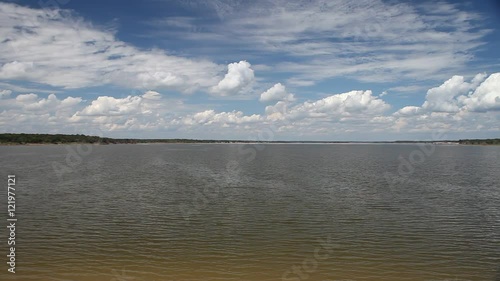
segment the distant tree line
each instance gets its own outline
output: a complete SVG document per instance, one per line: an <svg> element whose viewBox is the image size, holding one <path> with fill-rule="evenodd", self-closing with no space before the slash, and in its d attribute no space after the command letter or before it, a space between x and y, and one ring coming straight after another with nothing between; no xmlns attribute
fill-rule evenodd
<svg viewBox="0 0 500 281"><path fill-rule="evenodd" d="M459 140L459 144L476 145L500 145L500 138L496 138L494 139L464 139Z"/></svg>
<svg viewBox="0 0 500 281"><path fill-rule="evenodd" d="M239 140L207 140L185 139L132 139L128 138L124 139L119 139L95 136L89 136L81 134L45 134L5 133L0 135L0 144L61 144L80 143L103 144L126 144L149 143L221 143L246 142Z"/></svg>
<svg viewBox="0 0 500 281"><path fill-rule="evenodd" d="M335 141L256 141L234 140L209 140L187 139L119 139L95 136L89 136L81 134L36 134L14 133L5 133L0 135L0 144L64 144L79 143L102 144L126 144L149 143L247 143L251 142L266 143L355 143L357 142ZM467 139L456 141L445 141L448 142L453 142L461 144L476 145L500 145L500 139ZM380 141L373 143L431 143L434 141L386 141L388 142Z"/></svg>
<svg viewBox="0 0 500 281"><path fill-rule="evenodd" d="M96 136L88 136L81 134L67 135L69 134L23 134L25 133L17 134L11 134L7 133L5 134L0 134L0 143L9 144L52 144L75 143L109 143L113 140L109 138L103 138Z"/></svg>

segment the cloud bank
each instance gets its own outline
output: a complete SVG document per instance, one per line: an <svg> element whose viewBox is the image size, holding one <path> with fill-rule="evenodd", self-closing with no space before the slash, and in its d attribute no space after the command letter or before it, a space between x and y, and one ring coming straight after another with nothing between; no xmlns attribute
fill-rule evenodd
<svg viewBox="0 0 500 281"><path fill-rule="evenodd" d="M346 134L370 132L384 132L388 134L413 133L430 133L436 130L448 130L452 132L499 132L498 122L500 107L500 73L494 73L488 76L481 73L468 82L463 76L453 76L441 85L428 90L426 101L420 106L407 106L390 113L391 106L368 90L362 91L358 90L329 95L321 99L303 102L280 100L273 105L266 106L265 111L259 114L245 114L242 110L223 111L207 108L199 110L200 106L185 104L180 100L165 99L159 92L148 91L140 95L131 95L121 98L102 96L86 101L79 97L58 98L54 93L43 97L33 93L15 95L9 90L1 90L0 108L4 108L0 115L0 124L4 131L49 132L75 132L90 127L112 134L123 132L144 131L171 132L193 136L199 133L219 132L219 139L226 133L230 136L246 139L251 138L255 139L262 130L274 127L277 135L309 136L322 137L328 136L334 138L336 134Z"/></svg>

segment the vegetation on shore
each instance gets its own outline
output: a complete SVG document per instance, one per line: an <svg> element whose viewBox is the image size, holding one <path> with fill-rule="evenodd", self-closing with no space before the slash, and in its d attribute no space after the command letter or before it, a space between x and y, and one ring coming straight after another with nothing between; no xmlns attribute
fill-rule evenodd
<svg viewBox="0 0 500 281"><path fill-rule="evenodd" d="M81 134L35 134L13 133L4 133L0 135L0 144L64 144L79 143L102 144L127 144L150 143L252 143L256 142L261 143L360 143L362 142L350 141L256 141L234 140L209 140L187 139L119 139L95 136L89 136ZM500 138L494 139L468 139L456 141L441 141L437 142L433 141L375 141L369 143L451 143L473 145L500 145Z"/></svg>
<svg viewBox="0 0 500 281"><path fill-rule="evenodd" d="M149 143L196 143L201 142L205 143L216 142L230 142L228 141L206 140L182 139L119 139L95 136L89 136L81 134L26 134L22 133L18 134L9 133L0 134L0 144L64 144L79 143L102 144L126 144Z"/></svg>
<svg viewBox="0 0 500 281"><path fill-rule="evenodd" d="M459 140L459 144L472 145L500 145L500 138L496 138L494 139L469 139Z"/></svg>

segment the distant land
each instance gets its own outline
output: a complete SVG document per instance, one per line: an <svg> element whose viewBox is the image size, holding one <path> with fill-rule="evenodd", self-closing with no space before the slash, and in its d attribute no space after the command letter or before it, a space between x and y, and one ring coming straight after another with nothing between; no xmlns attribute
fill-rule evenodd
<svg viewBox="0 0 500 281"><path fill-rule="evenodd" d="M189 139L140 139L126 138L122 139L94 136L89 136L81 134L36 134L14 133L4 133L0 135L0 144L9 145L40 144L70 144L74 143L107 144L133 144L156 143L424 143L447 144L482 145L500 145L500 138L490 139L471 139L451 140L429 141L413 141L409 140L391 141L263 141L241 140L211 140Z"/></svg>

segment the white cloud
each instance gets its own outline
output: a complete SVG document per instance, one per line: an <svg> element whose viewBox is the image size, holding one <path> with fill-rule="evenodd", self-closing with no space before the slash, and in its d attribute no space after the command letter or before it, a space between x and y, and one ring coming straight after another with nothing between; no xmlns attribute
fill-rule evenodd
<svg viewBox="0 0 500 281"><path fill-rule="evenodd" d="M29 99L28 99L24 101L29 101L24 104L24 109L27 111L36 111L40 110L41 111L49 109L53 109L61 105L62 101L59 100L54 94L50 94L46 99L43 98L35 102L30 102L33 100ZM37 98L37 96L33 94L30 95L32 95ZM20 99L17 100L20 101Z"/></svg>
<svg viewBox="0 0 500 281"><path fill-rule="evenodd" d="M165 100L160 93L153 91L148 91L141 95L132 95L122 98L118 98L106 96L101 96L91 101L89 105L77 111L71 116L70 120L76 127L80 124L90 124L98 127L102 130L112 132L123 132L130 131L142 133L147 132L158 132L164 130L168 130L171 126L170 121L174 119L176 114L182 113L184 109L184 104L179 100Z"/></svg>
<svg viewBox="0 0 500 281"><path fill-rule="evenodd" d="M279 101L274 105L266 106L265 111L268 120L274 121L281 120L285 119L288 112L288 103L283 101Z"/></svg>
<svg viewBox="0 0 500 281"><path fill-rule="evenodd" d="M489 132L497 132L496 135L500 132L498 125L498 115L493 112L484 112L484 113L464 111L456 112L424 112L422 111L414 115L406 115L394 114L395 119L394 124L398 125L398 129L407 133L426 133L426 139L431 139L435 136L437 132L444 133L441 139L454 139L453 135L462 134L461 138L476 138Z"/></svg>
<svg viewBox="0 0 500 281"><path fill-rule="evenodd" d="M49 94L46 98L40 97L32 92L28 94L21 94L14 97L7 96L0 100L0 126L3 132L36 132L41 133L56 132L68 126L70 117L81 105L82 99L77 97L67 97L63 99L59 99L55 94Z"/></svg>
<svg viewBox="0 0 500 281"><path fill-rule="evenodd" d="M315 84L315 82L311 80L306 80L298 78L293 77L286 80L290 84L295 85L301 87L311 86Z"/></svg>
<svg viewBox="0 0 500 281"><path fill-rule="evenodd" d="M52 87L40 87L40 85L36 85L36 87L30 87L22 86L15 84L7 82L4 82L0 81L0 87L6 89L8 89L13 92L23 93L30 92L44 93L47 94L53 93L57 94L59 93L63 93L63 91L59 89L55 89Z"/></svg>
<svg viewBox="0 0 500 281"><path fill-rule="evenodd" d="M1 67L0 72L0 76L5 79L12 79L23 78L27 73L27 72L33 68L33 64L32 62L26 63L14 61L12 62L6 63Z"/></svg>
<svg viewBox="0 0 500 281"><path fill-rule="evenodd" d="M471 84L471 88L476 88L488 77L487 73L483 72L484 73L479 73L472 79Z"/></svg>
<svg viewBox="0 0 500 281"><path fill-rule="evenodd" d="M235 49L243 52L259 52L259 57L266 56L272 58L275 53L284 59L273 65L273 71L295 75L288 80L289 85L311 85L312 82L335 77L347 76L353 79L376 82L399 81L405 78L423 80L435 80L450 77L450 73L463 72L474 59L475 52L486 42L485 37L491 31L483 27L483 15L463 8L463 5L441 2L429 4L417 2L395 2L379 0L362 0L354 2L346 0L333 1L315 0L309 1L305 0L293 1L280 0L272 1L233 2L231 9L220 22L203 26L198 32L186 31L181 37L193 46L200 46L199 51L209 48L223 55L227 52L234 54ZM160 24L155 27L164 32L164 37L180 35Z"/></svg>
<svg viewBox="0 0 500 281"><path fill-rule="evenodd" d="M415 106L406 106L394 113L395 123L399 124L399 129L404 129L408 132L414 133L425 132L435 132L439 130L443 130L449 133L454 133L475 132L475 134L483 134L486 132L499 132L498 122L500 106L500 73L496 73L492 74L488 77L485 73L479 73L469 82L465 81L464 76L454 76L438 87L430 89L427 93L426 100L421 107Z"/></svg>
<svg viewBox="0 0 500 281"><path fill-rule="evenodd" d="M478 86L473 93L466 97L461 100L467 110L483 112L484 111L496 111L500 110L500 73L494 73Z"/></svg>
<svg viewBox="0 0 500 281"><path fill-rule="evenodd" d="M61 108L70 108L79 104L83 101L82 100L80 97L68 97L63 100L62 100L60 104Z"/></svg>
<svg viewBox="0 0 500 281"><path fill-rule="evenodd" d="M212 87L211 92L216 95L222 96L235 95L239 94L244 88L254 81L254 72L251 68L251 64L246 61L241 61L237 63L232 63L228 65L228 71L224 78L219 82L216 86Z"/></svg>
<svg viewBox="0 0 500 281"><path fill-rule="evenodd" d="M215 124L225 126L232 124L233 125L238 124L253 123L257 122L261 120L261 116L256 114L245 116L242 111L222 112L217 113L213 110L206 110L206 111L195 113L195 114L180 118L180 120L176 120L173 122L177 124L181 123L185 125L210 125Z"/></svg>
<svg viewBox="0 0 500 281"><path fill-rule="evenodd" d="M267 90L260 95L260 99L259 99L261 102L278 101L278 100L293 101L295 100L294 95L290 93L287 93L285 86L280 83L277 83L272 87Z"/></svg>
<svg viewBox="0 0 500 281"><path fill-rule="evenodd" d="M488 76L481 74L467 83L462 77L452 77L441 86L430 89L428 97L434 102L438 101L458 107L458 111L443 112L439 106L431 107L406 106L391 114L386 113L391 108L388 104L370 91L352 91L328 96L321 99L299 103L282 100L273 105L266 106L263 114L245 114L242 110L218 111L197 105L186 105L181 100L167 99L155 91L149 91L136 95L130 95L122 98L102 96L86 101L79 97L62 97L52 94L42 96L32 93L14 95L8 90L0 91L0 126L4 132L75 133L86 132L93 127L103 131L105 135L118 134L122 137L130 137L141 132L141 138L153 135L166 137L160 133L171 132L168 137L223 138L256 139L263 130L272 130L275 138L316 139L334 138L353 139L364 135L367 139L397 137L397 134L419 134L427 139L431 138L431 132L438 130L445 130L452 133L462 133L478 137L478 133L491 135L500 132L498 125L500 92L500 72ZM452 94L449 89L458 89L463 95ZM438 94L443 94L446 98L442 99Z"/></svg>
<svg viewBox="0 0 500 281"><path fill-rule="evenodd" d="M334 116L338 117L343 116L360 115L364 116L371 115L380 114L389 109L391 107L387 103L375 96L373 96L371 90L365 91L353 91L329 96L320 100L312 102L305 102L290 109L289 115L296 117L304 116L313 117L327 117Z"/></svg>
<svg viewBox="0 0 500 281"><path fill-rule="evenodd" d="M464 81L464 76L454 76L448 80L438 87L433 88L427 91L426 100L422 107L427 110L441 112L456 112L460 110L459 105L456 97L467 93L471 88L471 84Z"/></svg>
<svg viewBox="0 0 500 281"><path fill-rule="evenodd" d="M422 109L428 112L459 112L463 110L480 112L500 110L500 73L496 73L492 74L488 77L485 73L479 73L472 79L470 83L465 81L463 76L454 76L438 87L433 88L428 91L426 97L426 101L422 104ZM403 114L402 108L398 113Z"/></svg>
<svg viewBox="0 0 500 281"><path fill-rule="evenodd" d="M161 99L161 94L155 91L150 91L152 90L145 92L142 96L143 98L153 100L157 100Z"/></svg>
<svg viewBox="0 0 500 281"><path fill-rule="evenodd" d="M19 103L32 102L38 99L38 96L35 94L31 93L29 94L21 94L16 97L16 101L21 102Z"/></svg>
<svg viewBox="0 0 500 281"><path fill-rule="evenodd" d="M12 91L10 90L0 90L0 99L7 98L11 95Z"/></svg>
<svg viewBox="0 0 500 281"><path fill-rule="evenodd" d="M74 88L111 84L139 89L172 89L188 93L200 89L208 90L220 80L219 74L224 67L203 59L191 59L170 55L160 49L141 50L117 39L112 30L99 29L84 20L65 10L32 9L8 3L0 3L0 61L0 78L5 79L14 79L42 83L57 87Z"/></svg>
<svg viewBox="0 0 500 281"><path fill-rule="evenodd" d="M77 115L84 116L98 116L121 115L125 115L135 113L140 109L140 105L142 101L142 98L138 96L128 96L125 98L117 98L106 96L99 96L96 100L92 101L91 105L85 107L82 111L77 113Z"/></svg>
<svg viewBox="0 0 500 281"><path fill-rule="evenodd" d="M373 96L371 91L353 91L345 93L332 95L319 100L306 102L293 105L286 101L279 101L274 105L266 106L265 110L266 116L266 121L272 122L279 132L286 132L297 135L302 135L306 136L315 132L323 134L355 132L359 129L362 131L370 131L369 124L371 118L382 118L381 114L388 110L390 106L382 100L375 96Z"/></svg>
<svg viewBox="0 0 500 281"><path fill-rule="evenodd" d="M96 134L96 132L145 131L164 130L169 128L170 121L174 119L176 114L183 114L186 110L186 106L179 100L162 98L160 92L148 91L143 94L118 98L103 96L98 97L94 100L86 101L79 97L72 97L60 98L51 93L46 97L41 97L34 93L20 94L14 97L7 97L0 100L0 126L3 132L7 131L14 132L63 133L89 133Z"/></svg>
<svg viewBox="0 0 500 281"><path fill-rule="evenodd" d="M2 107L4 106L7 108L19 108L23 110L25 114L29 114L32 112L49 112L53 113L62 110L78 105L82 100L81 98L68 97L64 99L58 99L55 94L49 94L47 98L40 98L37 94L31 93L29 94L22 94L18 95L15 99L10 101L10 105L6 100Z"/></svg>
<svg viewBox="0 0 500 281"><path fill-rule="evenodd" d="M422 108L417 106L405 106L396 112L394 115L399 116L411 116L416 115L422 112Z"/></svg>
<svg viewBox="0 0 500 281"><path fill-rule="evenodd" d="M390 91L393 92L419 92L419 91L427 89L427 87L420 85L404 85L402 86L398 86L389 88Z"/></svg>

